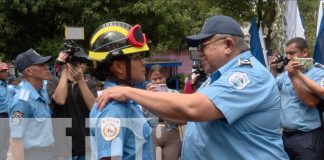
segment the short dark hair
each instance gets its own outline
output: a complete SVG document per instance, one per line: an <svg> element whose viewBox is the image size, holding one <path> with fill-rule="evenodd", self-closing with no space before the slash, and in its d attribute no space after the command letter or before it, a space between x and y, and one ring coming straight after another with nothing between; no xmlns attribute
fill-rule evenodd
<svg viewBox="0 0 324 160"><path fill-rule="evenodd" d="M292 39L291 39L286 43L286 47L287 47L293 44L296 44L296 47L301 50L303 50L307 48L308 50L308 46L307 43L305 39L300 37L296 37Z"/></svg>

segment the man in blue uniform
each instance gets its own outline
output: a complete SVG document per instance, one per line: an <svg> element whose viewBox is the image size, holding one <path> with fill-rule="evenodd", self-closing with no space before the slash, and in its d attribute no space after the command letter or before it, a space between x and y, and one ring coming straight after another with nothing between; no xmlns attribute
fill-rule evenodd
<svg viewBox="0 0 324 160"><path fill-rule="evenodd" d="M97 100L99 107L102 107L107 101L112 99L122 101L131 99L163 119L167 119L173 121L189 121L187 127L183 144L182 159L218 159L225 160L240 159L257 160L264 159L271 160L275 159L280 160L289 159L284 151L280 132L279 131L280 101L279 93L275 80L263 65L256 60L252 55L244 41L244 36L238 23L232 18L225 16L214 16L207 19L202 30L199 34L187 37L187 42L189 46L198 46L199 50L198 54L206 72L212 74L209 78L200 88L197 93L191 94L162 93L160 92L154 93L127 87L117 87L105 90Z"/></svg>
<svg viewBox="0 0 324 160"><path fill-rule="evenodd" d="M286 43L286 55L289 61L286 67L287 71L283 73L276 78L281 95L281 104L282 108L281 123L283 130L283 140L285 149L291 159L312 160L324 159L324 133L321 127L320 115L317 108L316 108L321 98L310 90L312 89L307 88L300 78L297 75L297 70L293 69L295 62L294 58L305 58L309 57L309 51L306 40L299 37L297 37L290 40ZM314 65L309 71L305 71L305 75L319 84L320 84L324 76L324 71L320 65ZM276 63L276 58L271 63L272 72L275 73Z"/></svg>
<svg viewBox="0 0 324 160"><path fill-rule="evenodd" d="M104 159L143 160L153 160L153 145L151 135L152 129L147 121L144 117L139 105L132 100L125 102L120 102L114 101L108 104L106 108L101 111L94 106L90 113L90 124L91 144L93 159ZM120 85L134 87L136 82L143 82L145 79L145 70L142 55L149 50L146 39L139 25L132 26L122 22L109 22L102 25L93 33L90 44L90 49L89 58L95 61L96 67L94 71L95 75L98 80L105 81L105 88L109 88Z"/></svg>
<svg viewBox="0 0 324 160"><path fill-rule="evenodd" d="M10 135L11 139L11 147L12 155L15 160L53 160L52 145L54 142L53 133L52 135L51 112L49 106L49 98L46 89L43 85L43 80L49 80L52 76L46 63L51 59L52 56L42 57L32 49L30 49L18 55L15 60L15 67L23 74L25 81L19 92L15 95L10 105L10 127L11 131Z"/></svg>
<svg viewBox="0 0 324 160"><path fill-rule="evenodd" d="M8 84L7 89L10 96L12 97L17 93L19 89L18 88L18 79L14 76L10 76L8 79Z"/></svg>
<svg viewBox="0 0 324 160"><path fill-rule="evenodd" d="M0 131L0 159L7 159L7 155L9 144L9 132L8 117L9 105L11 98L8 93L7 89L6 80L8 76L8 66L6 63L0 62Z"/></svg>

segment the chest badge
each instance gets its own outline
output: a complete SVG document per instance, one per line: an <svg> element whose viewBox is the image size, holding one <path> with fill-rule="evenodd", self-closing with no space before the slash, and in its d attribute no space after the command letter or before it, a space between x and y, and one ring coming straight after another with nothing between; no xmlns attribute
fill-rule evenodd
<svg viewBox="0 0 324 160"><path fill-rule="evenodd" d="M101 121L101 132L103 137L106 141L110 141L114 139L118 136L120 130L120 126L121 124L120 119L116 118L102 118Z"/></svg>
<svg viewBox="0 0 324 160"><path fill-rule="evenodd" d="M246 87L250 82L250 81L246 73L236 72L234 73L229 77L229 81L230 85L231 85L235 88L240 90Z"/></svg>

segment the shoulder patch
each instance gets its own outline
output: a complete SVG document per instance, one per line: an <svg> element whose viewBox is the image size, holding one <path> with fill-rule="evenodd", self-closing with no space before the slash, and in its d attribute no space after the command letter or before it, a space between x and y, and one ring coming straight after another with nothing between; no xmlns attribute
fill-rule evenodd
<svg viewBox="0 0 324 160"><path fill-rule="evenodd" d="M22 121L24 113L23 113L19 111L15 111L14 113L13 111L12 118L12 124L15 125L20 125Z"/></svg>
<svg viewBox="0 0 324 160"><path fill-rule="evenodd" d="M24 101L27 102L30 95L30 91L25 89L21 89L19 96L19 99Z"/></svg>
<svg viewBox="0 0 324 160"><path fill-rule="evenodd" d="M102 118L101 121L101 132L103 137L106 141L110 141L117 137L119 133L120 129L120 125L121 125L120 119L116 118Z"/></svg>
<svg viewBox="0 0 324 160"><path fill-rule="evenodd" d="M246 73L238 72L233 73L229 78L229 82L231 86L232 85L234 88L238 89L242 89L246 87L250 82L250 81Z"/></svg>
<svg viewBox="0 0 324 160"><path fill-rule="evenodd" d="M323 87L324 87L324 78L322 78L320 82L320 86Z"/></svg>

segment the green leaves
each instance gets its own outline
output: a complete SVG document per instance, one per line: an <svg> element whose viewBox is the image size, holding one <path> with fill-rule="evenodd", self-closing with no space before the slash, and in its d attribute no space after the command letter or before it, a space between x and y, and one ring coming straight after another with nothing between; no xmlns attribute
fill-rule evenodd
<svg viewBox="0 0 324 160"><path fill-rule="evenodd" d="M60 43L63 43L64 33L64 26L83 26L85 29L85 40L80 42L86 51L89 45L89 40L94 30L102 24L111 21L122 21L132 25L141 24L143 31L150 37L152 53L178 48L182 39L186 36L200 32L202 26L206 18L215 15L226 15L231 16L241 22L250 22L253 16L257 16L259 22L262 21L262 25L268 28L268 35L272 34L273 23L275 19L277 1L267 0L196 0L90 0L71 0L67 1L59 0L39 0L35 1L14 0L12 1L0 1L0 53L5 53L6 58L13 59L16 55L29 48L35 48L39 53L52 54L57 54ZM306 33L313 33L312 28L317 28L308 25L308 22L313 21L311 12L318 9L308 5L315 2L302 1L301 10L308 12L305 15L306 29ZM270 44L273 37L267 36L268 43ZM279 34L278 30L274 31Z"/></svg>

